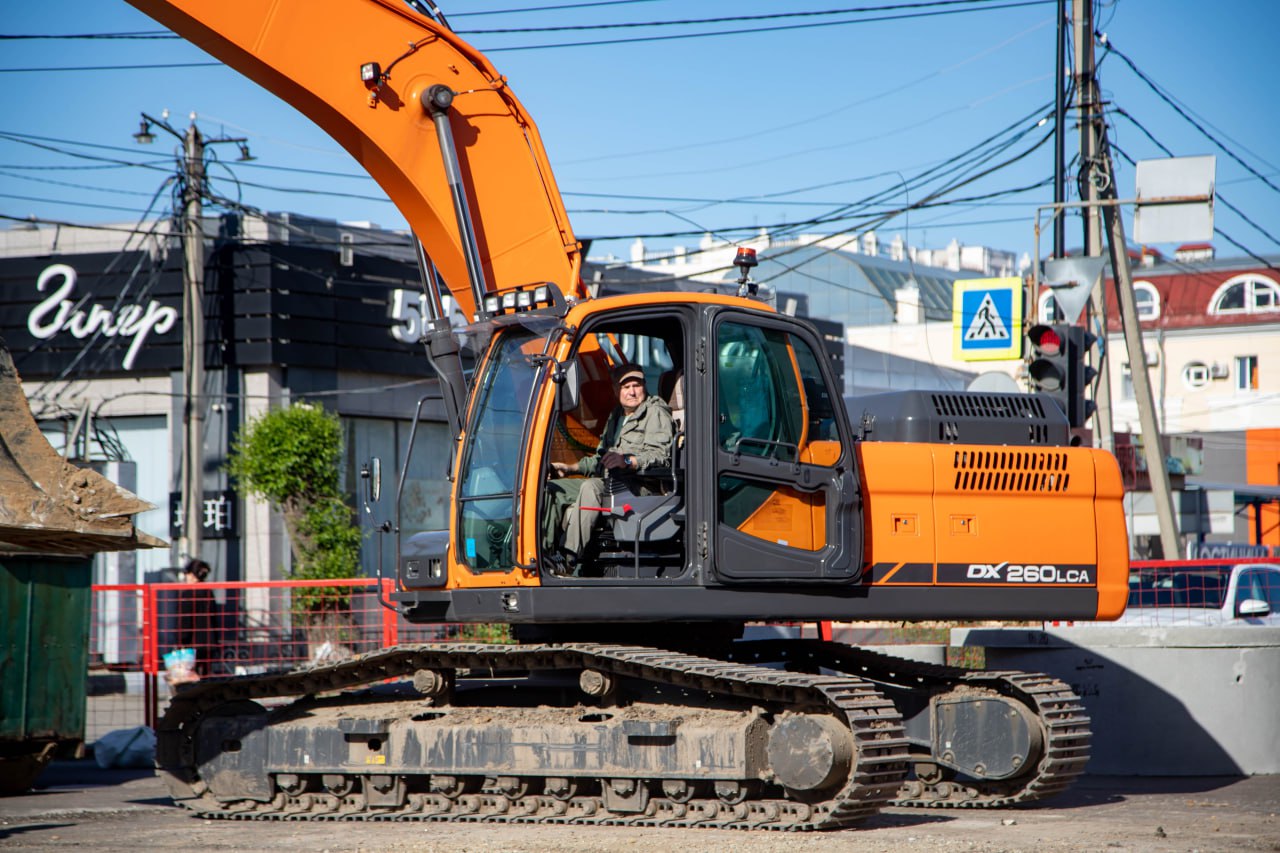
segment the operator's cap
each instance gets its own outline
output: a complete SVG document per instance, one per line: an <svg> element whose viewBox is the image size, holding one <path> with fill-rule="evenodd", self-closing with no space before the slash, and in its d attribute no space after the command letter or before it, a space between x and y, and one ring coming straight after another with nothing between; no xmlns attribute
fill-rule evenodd
<svg viewBox="0 0 1280 853"><path fill-rule="evenodd" d="M620 386L625 382L635 378L643 384L645 381L644 371L639 365L631 363L623 363L612 369L612 379L615 386Z"/></svg>

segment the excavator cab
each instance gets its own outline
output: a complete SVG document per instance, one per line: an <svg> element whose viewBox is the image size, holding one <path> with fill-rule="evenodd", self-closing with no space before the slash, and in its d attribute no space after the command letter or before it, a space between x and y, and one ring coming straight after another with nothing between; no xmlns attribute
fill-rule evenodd
<svg viewBox="0 0 1280 853"><path fill-rule="evenodd" d="M578 305L558 324L552 317L497 317L497 334L475 382L457 477L452 587L505 585L496 574L514 575L518 584L684 584L707 587L799 582L848 585L857 582L862 563L861 497L852 435L819 339L808 325L738 300L647 295ZM648 468L640 476L606 477L597 525L570 578L551 560L562 532L549 474L556 463L572 464L596 451L607 420L617 403L609 372L623 362L642 367L648 392L661 395L678 425L671 436L669 464Z"/></svg>

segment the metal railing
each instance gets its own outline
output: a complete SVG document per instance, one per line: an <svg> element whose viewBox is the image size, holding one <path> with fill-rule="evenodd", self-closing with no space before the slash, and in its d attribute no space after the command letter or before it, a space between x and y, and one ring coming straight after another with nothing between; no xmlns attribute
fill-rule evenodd
<svg viewBox="0 0 1280 853"><path fill-rule="evenodd" d="M109 730L140 725L154 726L163 705L181 682L204 678L291 670L307 664L335 661L404 642L425 642L438 640L505 641L506 631L501 626L449 625L413 625L378 602L395 588L391 580L357 579L347 580L93 585L91 595L87 742ZM177 663L172 651L191 648L194 667L165 666Z"/></svg>

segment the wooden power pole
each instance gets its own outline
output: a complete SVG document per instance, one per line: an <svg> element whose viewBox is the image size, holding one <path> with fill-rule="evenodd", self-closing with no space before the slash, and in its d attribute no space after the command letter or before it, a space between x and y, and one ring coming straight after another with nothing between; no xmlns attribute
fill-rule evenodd
<svg viewBox="0 0 1280 853"><path fill-rule="evenodd" d="M184 249L183 302L183 436L181 463L181 495L183 510L179 552L189 559L199 559L202 555L204 454L203 449L204 323L203 297L204 257L202 211L205 172L203 156L204 142L194 120L184 135L183 239Z"/></svg>
<svg viewBox="0 0 1280 853"><path fill-rule="evenodd" d="M1093 254L1099 247L1099 214L1106 234L1143 441L1144 451L1160 533L1163 557L1176 560L1181 551L1172 494L1137 311L1123 219L1120 212L1104 116L1100 106L1094 66L1092 0L1075 0L1073 10L1077 83L1077 96L1081 105L1081 147L1082 183L1093 205L1085 208L1086 224L1086 254ZM1100 436L1110 436L1111 407L1104 363L1100 368L1099 394L1094 397L1100 415L1094 422ZM1105 333L1105 298L1100 281L1091 300L1092 311L1102 322Z"/></svg>

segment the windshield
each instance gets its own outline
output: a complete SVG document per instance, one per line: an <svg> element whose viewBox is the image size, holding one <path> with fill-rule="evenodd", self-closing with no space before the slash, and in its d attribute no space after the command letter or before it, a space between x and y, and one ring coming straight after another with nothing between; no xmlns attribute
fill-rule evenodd
<svg viewBox="0 0 1280 853"><path fill-rule="evenodd" d="M526 429L525 421L546 341L545 337L527 328L509 328L498 338L476 387L475 400L464 453L459 500L460 556L472 569L502 571L512 567L511 547L513 498Z"/></svg>
<svg viewBox="0 0 1280 853"><path fill-rule="evenodd" d="M1130 574L1128 607L1176 607L1219 608L1223 606L1231 571L1230 567L1211 567L1190 568L1168 567L1143 568Z"/></svg>

